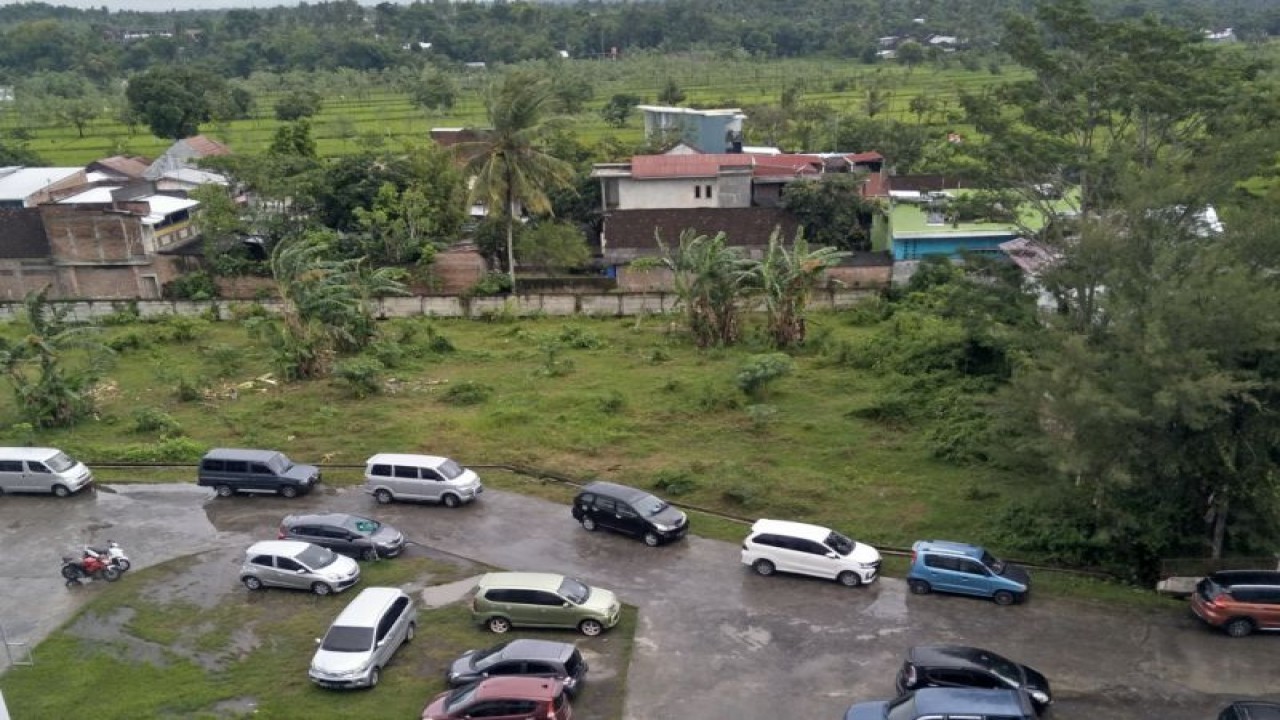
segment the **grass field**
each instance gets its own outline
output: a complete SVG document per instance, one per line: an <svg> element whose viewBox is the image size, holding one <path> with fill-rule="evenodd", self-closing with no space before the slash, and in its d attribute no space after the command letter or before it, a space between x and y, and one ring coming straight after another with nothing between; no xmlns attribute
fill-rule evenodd
<svg viewBox="0 0 1280 720"><path fill-rule="evenodd" d="M582 113L569 118L573 134L589 145L609 136L631 146L642 141L642 121L635 115L624 129L609 127L597 112L614 93L630 93L654 103L662 85L672 77L687 94L685 106L778 104L785 88L799 88L801 101L828 104L844 118L862 118L867 87L882 86L891 96L887 109L880 116L911 122L919 120L909 110L910 99L924 93L954 111L957 95L1016 77L1015 67L999 74L925 65L911 70L892 64L869 66L850 60L791 59L770 61L689 56L642 56L618 61L574 60L565 62L561 70L587 78L594 88L594 98ZM449 112L426 112L411 105L407 96L374 79L361 86L321 89L326 99L322 112L312 121L319 154L327 156L350 154L377 142L394 149L406 142L423 142L432 127L482 126L485 122L479 91L489 70L460 75L458 104ZM151 135L142 125L132 137L124 126L104 117L87 126L84 139L72 127L45 125L0 108L0 129L24 128L33 136L28 146L52 165L76 166L120 152L156 156L171 143ZM252 119L221 124L208 122L201 129L240 152L258 152L265 149L279 123L272 117L275 98L288 86L266 79L252 84L268 87L255 93L256 109ZM927 120L941 122L940 114Z"/></svg>

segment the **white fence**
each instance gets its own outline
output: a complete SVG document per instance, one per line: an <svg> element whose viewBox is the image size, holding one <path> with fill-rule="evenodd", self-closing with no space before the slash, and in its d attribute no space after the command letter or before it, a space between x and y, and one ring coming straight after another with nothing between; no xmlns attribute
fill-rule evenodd
<svg viewBox="0 0 1280 720"><path fill-rule="evenodd" d="M677 297L670 293L614 293L592 294L539 294L475 297L432 295L384 298L375 301L380 318L428 316L432 317L480 319L493 316L628 316L669 313L676 309ZM254 301L234 300L191 301L155 300L71 300L50 302L68 310L68 319L77 322L91 322L135 305L142 318L163 315L201 315L214 308L221 318L230 319L236 316L236 306L247 307L256 303L269 312L275 312L279 303L273 300ZM876 290L822 289L814 292L809 306L814 309L841 309L851 307L862 299L875 294ZM0 303L0 322L12 320L22 311L22 304L17 302Z"/></svg>

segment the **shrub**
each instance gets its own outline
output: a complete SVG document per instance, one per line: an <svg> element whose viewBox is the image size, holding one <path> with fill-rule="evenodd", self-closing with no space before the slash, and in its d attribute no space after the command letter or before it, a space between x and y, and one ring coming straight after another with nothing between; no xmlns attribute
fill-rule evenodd
<svg viewBox="0 0 1280 720"><path fill-rule="evenodd" d="M380 376L383 367L378 361L371 358L357 357L337 363L334 369L335 376L346 385L355 397L362 398L379 393L381 389Z"/></svg>
<svg viewBox="0 0 1280 720"><path fill-rule="evenodd" d="M482 404L492 395L492 388L487 385L472 381L463 381L449 387L444 396L444 401L452 405L463 406Z"/></svg>
<svg viewBox="0 0 1280 720"><path fill-rule="evenodd" d="M864 299L858 302L852 307L843 313L844 319L848 324L856 326L866 326L878 324L891 317L894 311L894 305L879 294Z"/></svg>
<svg viewBox="0 0 1280 720"><path fill-rule="evenodd" d="M428 349L432 352L440 354L445 354L455 352L456 348L450 340L445 336L436 332L433 328L429 328L429 339L427 345Z"/></svg>
<svg viewBox="0 0 1280 720"><path fill-rule="evenodd" d="M167 339L178 342L191 342L208 332L208 323L203 318L174 314L165 316L163 322L168 332L164 333Z"/></svg>
<svg viewBox="0 0 1280 720"><path fill-rule="evenodd" d="M736 381L737 387L750 397L757 398L762 396L767 385L790 373L793 367L793 362L791 357L783 353L766 353L749 357L737 374Z"/></svg>
<svg viewBox="0 0 1280 720"><path fill-rule="evenodd" d="M660 470L655 476L653 487L666 495L679 496L692 492L699 487L699 481L685 470Z"/></svg>
<svg viewBox="0 0 1280 720"><path fill-rule="evenodd" d="M616 390L612 390L607 393L596 398L596 404L602 413L612 415L621 413L626 409L627 405L626 397L620 392Z"/></svg>
<svg viewBox="0 0 1280 720"><path fill-rule="evenodd" d="M489 272L469 289L464 294L468 296L491 296L511 292L511 282L508 274L497 272Z"/></svg>
<svg viewBox="0 0 1280 720"><path fill-rule="evenodd" d="M755 504L759 497L759 493L756 488L743 482L739 481L722 491L722 496L725 500L744 507Z"/></svg>
<svg viewBox="0 0 1280 720"><path fill-rule="evenodd" d="M695 398L695 403L699 410L710 412L722 410L735 410L740 408L742 404L741 397L738 393L730 388L708 382L700 387Z"/></svg>
<svg viewBox="0 0 1280 720"><path fill-rule="evenodd" d="M747 406L746 411L754 430L759 431L763 431L777 419L778 411L778 407L767 404L754 404Z"/></svg>
<svg viewBox="0 0 1280 720"><path fill-rule="evenodd" d="M203 391L202 384L185 376L179 376L176 380L174 386L174 395L177 400L181 402L193 402L201 399L203 395Z"/></svg>
<svg viewBox="0 0 1280 720"><path fill-rule="evenodd" d="M213 277L205 271L197 271L183 275L164 285L164 296L170 299L203 301L215 298L218 293Z"/></svg>
<svg viewBox="0 0 1280 720"><path fill-rule="evenodd" d="M598 349L605 345L604 341L597 335L585 330L578 326L565 325L556 339L561 343L573 349Z"/></svg>
<svg viewBox="0 0 1280 720"><path fill-rule="evenodd" d="M266 318L271 316L268 310L261 304L257 302L251 303L233 303L229 308L232 319L239 321L244 321L253 318Z"/></svg>
<svg viewBox="0 0 1280 720"><path fill-rule="evenodd" d="M156 433L163 437L175 437L183 435L183 429L178 421L168 414L156 408L144 407L135 409L132 414L134 424L132 430L136 433Z"/></svg>
<svg viewBox="0 0 1280 720"><path fill-rule="evenodd" d="M570 374L575 368L572 359L559 357L562 348L557 341L544 342L541 348L543 355L543 362L535 373L547 377L560 377Z"/></svg>
<svg viewBox="0 0 1280 720"><path fill-rule="evenodd" d="M405 346L396 340L384 337L374 341L368 348L368 352L379 364L388 369L399 367L403 362L406 352Z"/></svg>
<svg viewBox="0 0 1280 720"><path fill-rule="evenodd" d="M215 377L226 378L232 377L239 373L244 363L244 350L228 344L217 344L207 349L204 354L207 361L214 369Z"/></svg>
<svg viewBox="0 0 1280 720"><path fill-rule="evenodd" d="M104 326L116 326L132 324L138 322L141 318L137 300L125 302L113 302L111 305L113 309L111 313L102 316L96 320L97 324Z"/></svg>
<svg viewBox="0 0 1280 720"><path fill-rule="evenodd" d="M672 358L668 352L662 348L653 348L646 354L646 360L651 364L659 364L669 362Z"/></svg>
<svg viewBox="0 0 1280 720"><path fill-rule="evenodd" d="M152 338L150 334L138 329L131 329L117 335L106 342L107 347L117 352L121 352L149 347L153 344Z"/></svg>

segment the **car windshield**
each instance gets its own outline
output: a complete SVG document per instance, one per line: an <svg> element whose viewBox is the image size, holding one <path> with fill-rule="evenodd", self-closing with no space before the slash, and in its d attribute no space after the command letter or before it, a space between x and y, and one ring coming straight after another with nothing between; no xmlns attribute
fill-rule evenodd
<svg viewBox="0 0 1280 720"><path fill-rule="evenodd" d="M491 665L500 660L502 651L507 647L508 643L503 643L493 647L479 651L472 655L471 662L474 669L482 669Z"/></svg>
<svg viewBox="0 0 1280 720"><path fill-rule="evenodd" d="M914 697L910 694L900 696L896 699L889 702L886 711L885 716L886 720L916 720Z"/></svg>
<svg viewBox="0 0 1280 720"><path fill-rule="evenodd" d="M321 646L325 651L342 652L362 652L367 651L372 647L373 635L373 630L369 628L338 626L332 626L325 636Z"/></svg>
<svg viewBox="0 0 1280 720"><path fill-rule="evenodd" d="M1024 684L1024 676L1019 666L1003 657L986 651L976 651L969 657L971 661L984 667L1002 680L1012 685L1019 686Z"/></svg>
<svg viewBox="0 0 1280 720"><path fill-rule="evenodd" d="M574 579L566 577L559 588L558 593L563 597L578 605L584 604L590 596L591 590L588 586Z"/></svg>
<svg viewBox="0 0 1280 720"><path fill-rule="evenodd" d="M277 473L284 473L294 465L284 453L275 453L268 459L267 464L271 469Z"/></svg>
<svg viewBox="0 0 1280 720"><path fill-rule="evenodd" d="M450 692L445 701L445 710L452 715L462 708L470 704L477 690L479 683L473 683Z"/></svg>
<svg viewBox="0 0 1280 720"><path fill-rule="evenodd" d="M72 468L76 464L70 457L60 451L46 461L47 466L55 473L63 472Z"/></svg>
<svg viewBox="0 0 1280 720"><path fill-rule="evenodd" d="M660 513L669 507L668 503L654 496L648 495L639 499L635 504L636 509L642 514L646 516L653 516Z"/></svg>
<svg viewBox="0 0 1280 720"><path fill-rule="evenodd" d="M358 516L349 516L343 525L346 528L362 535L367 536L374 534L378 529L382 527L380 523L371 519Z"/></svg>
<svg viewBox="0 0 1280 720"><path fill-rule="evenodd" d="M450 459L443 462L437 469L446 480L452 480L457 478L464 473L464 469L456 462Z"/></svg>
<svg viewBox="0 0 1280 720"><path fill-rule="evenodd" d="M309 568L314 569L324 568L335 562L337 556L331 550L314 545L308 547L296 557L297 561Z"/></svg>
<svg viewBox="0 0 1280 720"><path fill-rule="evenodd" d="M988 552L984 551L981 559L982 563L992 570L996 574L1002 574L1005 569L1005 563L992 555Z"/></svg>
<svg viewBox="0 0 1280 720"><path fill-rule="evenodd" d="M855 544L853 540L833 531L828 537L825 544L842 556L846 556L850 555L854 548Z"/></svg>

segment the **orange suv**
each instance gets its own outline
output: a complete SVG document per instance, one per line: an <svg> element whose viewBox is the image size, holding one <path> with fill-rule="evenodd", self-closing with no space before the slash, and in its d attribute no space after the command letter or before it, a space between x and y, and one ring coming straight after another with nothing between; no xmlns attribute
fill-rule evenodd
<svg viewBox="0 0 1280 720"><path fill-rule="evenodd" d="M1222 629L1231 637L1243 637L1257 630L1280 630L1280 571L1231 570L1217 572L1201 580L1191 598L1191 607L1194 613L1208 624Z"/></svg>

